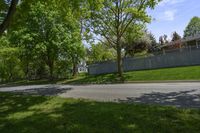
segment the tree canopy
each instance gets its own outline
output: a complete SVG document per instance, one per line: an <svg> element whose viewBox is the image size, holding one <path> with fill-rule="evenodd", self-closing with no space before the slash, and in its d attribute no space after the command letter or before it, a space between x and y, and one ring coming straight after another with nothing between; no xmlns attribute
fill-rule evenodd
<svg viewBox="0 0 200 133"><path fill-rule="evenodd" d="M198 17L193 17L190 21L186 28L185 29L184 33L184 37L188 37L193 36L197 34L200 34L200 18Z"/></svg>
<svg viewBox="0 0 200 133"><path fill-rule="evenodd" d="M154 8L155 6L160 0L108 0L102 0L99 5L100 5L100 9L92 10L91 17L91 21L90 21L92 32L105 38L109 43L117 52L117 58L118 74L121 78L122 76L123 71L122 62L122 49L123 49L122 45L122 41L123 35L127 32L130 27L133 27L141 23L147 23L151 20L147 13L146 9L149 8Z"/></svg>
<svg viewBox="0 0 200 133"><path fill-rule="evenodd" d="M109 46L99 42L98 44L92 44L90 48L88 50L88 63L94 63L104 61L113 60L117 57L116 56L114 49L109 47ZM105 41L104 43L106 43Z"/></svg>

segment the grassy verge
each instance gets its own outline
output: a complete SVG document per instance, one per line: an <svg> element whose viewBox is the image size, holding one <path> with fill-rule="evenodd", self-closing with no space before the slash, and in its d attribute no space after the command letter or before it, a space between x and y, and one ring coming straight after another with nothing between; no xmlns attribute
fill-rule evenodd
<svg viewBox="0 0 200 133"><path fill-rule="evenodd" d="M185 67L169 68L153 70L134 71L130 72L125 72L124 75L124 80L125 82L144 81L158 81L175 80L173 81L180 80L200 80L200 66L192 66L190 67ZM83 75L76 78L72 80L67 80L62 83L71 83L78 84L83 83L81 84L90 83L116 83L118 80L116 74L104 74L106 75L90 76L83 76Z"/></svg>
<svg viewBox="0 0 200 133"><path fill-rule="evenodd" d="M10 82L0 83L0 88L3 87L10 87L14 86L29 85L36 85L51 84L57 84L58 81L62 81L60 80L50 81L47 79L43 79L45 80L23 80Z"/></svg>
<svg viewBox="0 0 200 133"><path fill-rule="evenodd" d="M130 72L125 72L124 75L124 82L161 82L171 80L171 81L182 80L199 80L200 82L200 66L192 66L188 67L185 67L169 68L153 70L134 71ZM75 78L63 80L51 81L46 80L28 81L21 81L8 83L0 86L9 86L26 85L45 84L57 84L55 83L64 84L93 84L112 83L117 83L119 82L118 78L116 74L107 74L94 76L85 74L80 74Z"/></svg>
<svg viewBox="0 0 200 133"><path fill-rule="evenodd" d="M88 101L82 100L66 99L55 97L29 96L3 93L0 93L0 132L3 133L64 133L68 132L73 133L128 133L138 133L145 132L150 133L161 132L169 132L173 133L177 132L186 133L196 133L200 131L200 110L186 109L179 109L172 107L155 106L145 105L126 104L114 103L107 103Z"/></svg>

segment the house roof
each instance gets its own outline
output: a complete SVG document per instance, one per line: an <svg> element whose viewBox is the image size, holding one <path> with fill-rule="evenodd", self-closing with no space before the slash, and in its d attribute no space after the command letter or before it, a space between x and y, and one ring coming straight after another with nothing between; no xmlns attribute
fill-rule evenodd
<svg viewBox="0 0 200 133"><path fill-rule="evenodd" d="M168 43L164 45L161 45L160 48L161 48L174 45L174 44L181 43L188 42L196 40L200 40L200 34L196 34L196 35L184 38L180 40Z"/></svg>
<svg viewBox="0 0 200 133"><path fill-rule="evenodd" d="M200 40L200 34L196 34L196 35L184 38L183 40L182 38L182 42L194 41L195 40Z"/></svg>
<svg viewBox="0 0 200 133"><path fill-rule="evenodd" d="M176 41L170 42L166 44L162 45L160 45L160 49L161 48L169 46L173 46L173 45L178 43L182 43L182 40L178 40Z"/></svg>

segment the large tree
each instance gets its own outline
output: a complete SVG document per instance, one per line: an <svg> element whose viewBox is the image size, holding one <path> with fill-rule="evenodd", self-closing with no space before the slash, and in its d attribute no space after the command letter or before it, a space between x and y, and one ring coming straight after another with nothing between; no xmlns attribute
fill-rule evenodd
<svg viewBox="0 0 200 133"><path fill-rule="evenodd" d="M200 34L200 18L198 17L193 17L190 21L186 28L184 32L184 37L188 37L193 36L197 34Z"/></svg>
<svg viewBox="0 0 200 133"><path fill-rule="evenodd" d="M93 10L91 19L92 18L90 22L92 25L91 30L92 28L93 33L100 35L108 41L111 47L112 46L117 52L117 60L118 74L121 79L123 75L122 54L122 48L123 50L122 43L122 38L125 33L130 26L135 24L142 23L150 22L150 19L146 11L147 8L154 8L154 6L161 0L103 0L97 4L101 6L99 6L99 10Z"/></svg>
<svg viewBox="0 0 200 133"><path fill-rule="evenodd" d="M71 66L68 64L78 64L80 60L84 57L84 48L81 41L80 31L80 27L76 19L73 15L72 10L70 10L70 7L66 7L65 13L62 7L61 10L61 3L57 4L57 1L41 1L39 0L36 2L27 3L27 0L22 2L20 6L18 11L21 12L16 14L16 24L14 22L11 30L12 36L13 44L17 44L22 50L22 60L24 61L27 75L29 72L29 67L32 63L36 68L39 66L38 70L44 69L45 63L49 69L49 74L51 79L54 77L55 69L61 69L64 71L68 71L56 66L61 63L64 68ZM28 12L23 12L25 10ZM35 64L38 64L37 67Z"/></svg>

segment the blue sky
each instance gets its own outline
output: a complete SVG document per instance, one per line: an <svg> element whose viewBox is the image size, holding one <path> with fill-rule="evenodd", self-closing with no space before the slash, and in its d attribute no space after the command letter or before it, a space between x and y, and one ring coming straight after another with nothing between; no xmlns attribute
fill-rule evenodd
<svg viewBox="0 0 200 133"><path fill-rule="evenodd" d="M169 38L171 38L171 36L172 32L176 31L182 36L185 28L193 16L200 16L200 0L164 0L153 10L147 12L152 16L154 20L147 26L148 30L152 32L158 40L159 36L166 34Z"/></svg>

